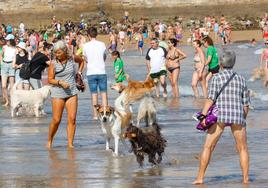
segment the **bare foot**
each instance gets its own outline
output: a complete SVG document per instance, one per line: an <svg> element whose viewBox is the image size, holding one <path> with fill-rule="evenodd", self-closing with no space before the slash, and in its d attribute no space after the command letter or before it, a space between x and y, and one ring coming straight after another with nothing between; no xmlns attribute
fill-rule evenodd
<svg viewBox="0 0 268 188"><path fill-rule="evenodd" d="M52 143L48 142L46 146L47 149L51 149L52 147Z"/></svg>
<svg viewBox="0 0 268 188"><path fill-rule="evenodd" d="M247 178L243 180L244 185L245 184L249 184L249 182L248 178Z"/></svg>
<svg viewBox="0 0 268 188"><path fill-rule="evenodd" d="M199 180L197 179L191 183L194 185L196 185L203 184L203 180Z"/></svg>
<svg viewBox="0 0 268 188"><path fill-rule="evenodd" d="M73 144L68 144L68 148L74 148Z"/></svg>

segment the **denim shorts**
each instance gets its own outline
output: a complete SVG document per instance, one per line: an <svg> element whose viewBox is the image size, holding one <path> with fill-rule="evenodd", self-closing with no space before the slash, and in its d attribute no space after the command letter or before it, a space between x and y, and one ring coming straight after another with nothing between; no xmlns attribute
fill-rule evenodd
<svg viewBox="0 0 268 188"><path fill-rule="evenodd" d="M98 91L98 87L100 92L107 92L107 76L106 74L103 74L99 75L91 75L87 76L89 88L91 93L97 93Z"/></svg>
<svg viewBox="0 0 268 188"><path fill-rule="evenodd" d="M12 66L12 62L8 63L2 62L1 69L1 75L7 77L11 76L15 76L15 70Z"/></svg>

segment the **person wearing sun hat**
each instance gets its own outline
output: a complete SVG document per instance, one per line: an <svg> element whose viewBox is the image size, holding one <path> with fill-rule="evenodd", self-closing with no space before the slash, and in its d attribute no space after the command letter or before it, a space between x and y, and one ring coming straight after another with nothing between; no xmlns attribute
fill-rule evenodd
<svg viewBox="0 0 268 188"><path fill-rule="evenodd" d="M17 46L17 53L16 57L13 62L13 67L16 71L15 76L15 81L18 82L17 89L22 89L29 90L30 86L29 85L29 81L27 80L23 80L20 76L19 77L20 69L24 63L28 63L29 61L29 57L26 48L26 43L24 42L20 42Z"/></svg>

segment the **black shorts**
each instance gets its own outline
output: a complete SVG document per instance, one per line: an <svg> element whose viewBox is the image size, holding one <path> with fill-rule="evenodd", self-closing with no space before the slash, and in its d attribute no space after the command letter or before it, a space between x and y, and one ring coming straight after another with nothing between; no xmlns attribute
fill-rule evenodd
<svg viewBox="0 0 268 188"><path fill-rule="evenodd" d="M218 73L220 68L219 65L215 67L210 69L209 67L208 72L212 72L210 73L214 74Z"/></svg>
<svg viewBox="0 0 268 188"><path fill-rule="evenodd" d="M167 75L167 71L166 70L162 70L156 73L151 73L150 76L153 80L154 79L158 78L159 79L162 75L166 76Z"/></svg>

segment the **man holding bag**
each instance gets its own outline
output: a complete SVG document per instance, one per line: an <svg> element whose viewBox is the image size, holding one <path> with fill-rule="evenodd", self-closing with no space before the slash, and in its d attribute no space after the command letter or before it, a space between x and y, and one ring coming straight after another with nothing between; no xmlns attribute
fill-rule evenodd
<svg viewBox="0 0 268 188"><path fill-rule="evenodd" d="M205 120L208 111L211 106L216 99L216 105L218 109L217 118L217 122L208 128L206 139L203 148L200 159L200 164L198 174L196 179L192 184L203 184L203 181L206 169L208 165L213 151L218 141L226 126L231 126L232 133L235 139L236 143L236 147L238 151L240 158L240 163L242 171L243 179L243 183L248 183L249 160L249 156L247 146L246 118L248 113L249 107L249 94L246 83L245 79L241 75L235 74L228 84L217 98L217 95L221 89L224 85L230 79L233 74L233 67L235 63L236 56L234 52L226 51L222 57L221 65L222 71L214 76L211 81L209 88L208 99L206 99L202 113L199 119L204 127L206 127Z"/></svg>

